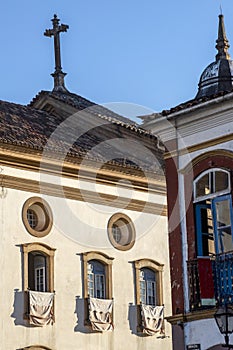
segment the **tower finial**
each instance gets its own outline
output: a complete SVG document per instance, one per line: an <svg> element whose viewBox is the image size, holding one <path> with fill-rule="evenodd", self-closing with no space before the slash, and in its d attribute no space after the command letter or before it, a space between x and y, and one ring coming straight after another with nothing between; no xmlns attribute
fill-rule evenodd
<svg viewBox="0 0 233 350"><path fill-rule="evenodd" d="M228 53L228 49L230 46L227 38L226 35L224 22L224 18L223 14L220 14L219 17L218 37L218 38L216 41L216 46L215 46L218 51L216 58L217 62L220 59L230 59L230 54Z"/></svg>
<svg viewBox="0 0 233 350"><path fill-rule="evenodd" d="M60 32L66 32L69 27L68 25L64 25L64 24L59 25L59 21L60 21L57 17L56 13L53 19L51 20L53 24L53 29L46 29L44 33L44 35L50 37L54 36L54 40L55 60L55 73L51 74L54 78L54 87L53 91L68 91L65 87L64 80L66 73L62 72L61 62L60 45Z"/></svg>

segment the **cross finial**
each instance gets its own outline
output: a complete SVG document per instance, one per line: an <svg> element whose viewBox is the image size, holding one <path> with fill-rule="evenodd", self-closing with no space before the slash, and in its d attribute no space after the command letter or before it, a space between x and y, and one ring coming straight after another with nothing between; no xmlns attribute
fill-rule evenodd
<svg viewBox="0 0 233 350"><path fill-rule="evenodd" d="M54 78L54 87L53 91L68 91L65 87L64 81L64 77L67 74L62 72L61 62L60 45L60 32L66 32L69 27L68 25L63 24L59 25L59 21L60 21L57 17L56 13L53 19L51 20L53 24L53 29L46 29L44 33L44 35L50 37L54 36L54 40L55 60L55 73L51 74Z"/></svg>

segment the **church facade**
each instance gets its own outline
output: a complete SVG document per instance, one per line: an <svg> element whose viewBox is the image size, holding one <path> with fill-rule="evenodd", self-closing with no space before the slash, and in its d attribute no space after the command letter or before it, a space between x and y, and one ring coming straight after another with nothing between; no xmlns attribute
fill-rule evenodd
<svg viewBox="0 0 233 350"><path fill-rule="evenodd" d="M166 187L164 172L163 149L157 137L146 131L131 121L68 91L63 80L66 74L62 72L59 42L59 33L67 31L68 26L59 24L59 19L54 15L53 28L45 31L45 35L54 37L55 55L54 90L41 92L26 106L0 101L0 173L1 249L0 258L2 267L0 308L1 312L1 326L0 349L15 350L119 349L147 349L168 350L172 349L171 326L166 319L171 313L170 273L168 249Z"/></svg>
<svg viewBox="0 0 233 350"><path fill-rule="evenodd" d="M203 72L200 79L198 92L195 98L167 111L145 118L144 128L151 131L164 142L166 149L165 156L168 205L168 220L172 297L172 313L168 319L172 326L173 332L173 349L191 349L212 350L223 349L221 344L225 343L225 347L233 343L231 336L231 318L233 303L232 275L233 225L232 193L233 147L233 64L228 51L229 45L226 35L223 14L219 18L218 37L216 43L217 54L214 62L209 65ZM218 328L216 320L220 323Z"/></svg>

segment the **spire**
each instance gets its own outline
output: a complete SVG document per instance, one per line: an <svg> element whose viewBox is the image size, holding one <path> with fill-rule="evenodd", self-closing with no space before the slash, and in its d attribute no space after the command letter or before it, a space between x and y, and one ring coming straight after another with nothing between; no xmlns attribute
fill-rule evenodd
<svg viewBox="0 0 233 350"><path fill-rule="evenodd" d="M225 28L224 23L224 17L221 12L219 16L218 37L216 43L216 48L218 52L215 58L215 61L209 64L204 70L201 75L198 86L198 92L195 98L198 99L204 97L208 97L217 95L221 93L233 92L233 59L232 61L228 52L228 49L230 46L226 36Z"/></svg>
<svg viewBox="0 0 233 350"><path fill-rule="evenodd" d="M45 30L44 35L50 37L54 36L54 41L55 61L55 71L52 75L54 79L54 87L53 91L68 91L65 87L64 78L66 74L66 73L62 72L61 62L60 45L60 32L66 32L69 27L68 25L64 25L64 24L59 25L59 23L60 19L58 19L56 14L55 14L53 19L51 20L53 24L53 29L47 29Z"/></svg>
<svg viewBox="0 0 233 350"><path fill-rule="evenodd" d="M228 52L228 48L230 47L228 40L226 36L224 21L224 17L221 13L219 16L218 39L216 41L216 48L218 51L217 55L216 56L216 61L218 61L220 59L230 59L230 56Z"/></svg>

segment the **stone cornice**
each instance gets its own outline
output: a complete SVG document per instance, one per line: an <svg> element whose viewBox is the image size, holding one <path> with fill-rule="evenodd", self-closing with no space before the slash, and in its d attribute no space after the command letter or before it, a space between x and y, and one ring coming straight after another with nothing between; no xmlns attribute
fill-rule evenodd
<svg viewBox="0 0 233 350"><path fill-rule="evenodd" d="M167 317L166 318L167 321L173 325L181 325L185 323L203 319L213 318L215 313L216 313L217 309L214 307L215 308L200 310L191 312L184 314L179 314Z"/></svg>
<svg viewBox="0 0 233 350"><path fill-rule="evenodd" d="M59 197L67 199L72 199L89 203L92 203L129 210L154 214L156 215L167 216L167 209L165 205L158 203L151 203L141 200L124 197L119 197L109 194L85 190L81 190L77 188L72 187L55 185L50 183L40 182L39 181L22 178L4 175L0 175L0 184L2 188L9 188L29 192L36 193L40 193L45 195Z"/></svg>
<svg viewBox="0 0 233 350"><path fill-rule="evenodd" d="M144 128L151 131L154 135L159 136L163 143L171 141L178 137L183 139L201 131L207 131L211 128L216 128L232 122L233 95L233 92L224 96L219 97L212 100L195 105L189 108L185 108L177 111L166 116L162 116L149 121L143 125Z"/></svg>
<svg viewBox="0 0 233 350"><path fill-rule="evenodd" d="M49 159L44 157L42 163L42 151L28 148L5 144L0 144L0 166L8 166L23 170L47 173L64 177L94 182L98 184L127 187L126 181L130 182L129 188L140 191L152 192L159 195L166 195L166 189L165 178L163 175L147 172L145 177L143 172L138 169L111 164L104 164L102 168L101 164L92 160L88 160L82 163L82 160L75 157L66 157L64 160L61 154L60 160L58 154L51 154ZM125 179L125 185L123 183Z"/></svg>
<svg viewBox="0 0 233 350"><path fill-rule="evenodd" d="M204 149L206 150L208 148L220 144L231 141L233 140L233 134L230 134L220 137L203 142L193 146L188 147L185 149L180 149L179 152L179 156L180 156L197 151ZM164 158L165 159L173 158L177 156L177 150L174 151L165 153Z"/></svg>

